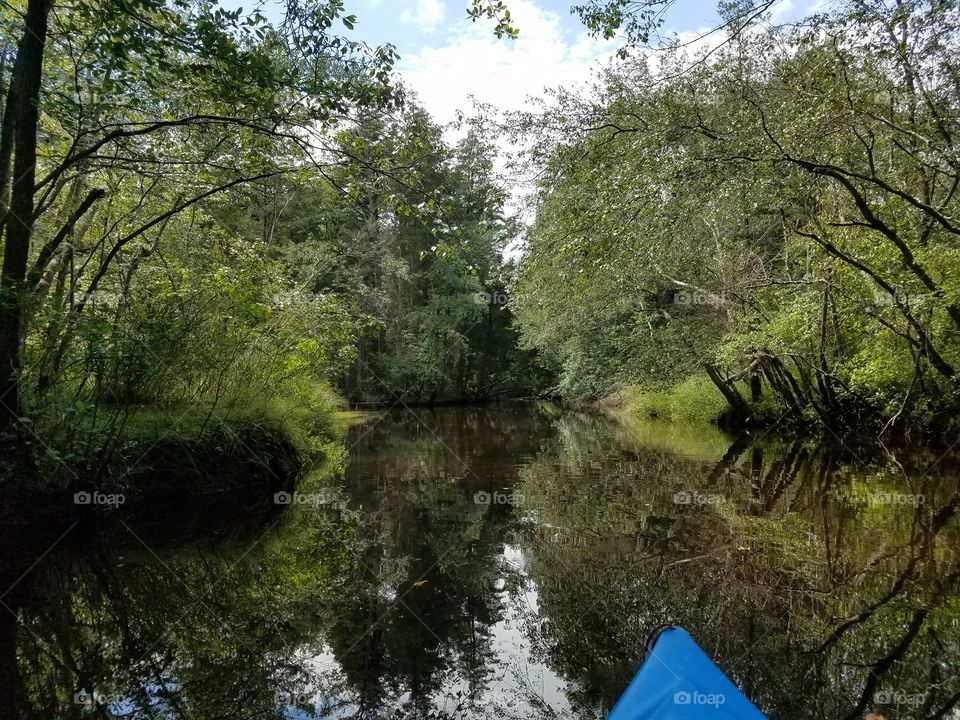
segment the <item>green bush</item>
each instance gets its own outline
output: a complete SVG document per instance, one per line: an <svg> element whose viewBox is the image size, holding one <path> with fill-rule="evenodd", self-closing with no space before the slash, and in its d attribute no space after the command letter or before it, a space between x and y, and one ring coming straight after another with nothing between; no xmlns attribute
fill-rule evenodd
<svg viewBox="0 0 960 720"><path fill-rule="evenodd" d="M175 442L202 442L207 439L238 437L262 429L264 433L283 437L295 447L302 461L310 462L329 457L336 446L335 438L339 435L339 413L343 402L323 383L302 383L300 387L288 387L286 394L256 401L235 402L212 408L204 404L180 405L158 408L143 408L132 414L121 432L122 443L136 445L147 445L160 439Z"/></svg>
<svg viewBox="0 0 960 720"><path fill-rule="evenodd" d="M689 377L677 385L665 390L645 389L634 385L624 391L626 413L635 417L651 417L680 422L698 422L717 423L729 409L726 401L707 376L698 374Z"/></svg>

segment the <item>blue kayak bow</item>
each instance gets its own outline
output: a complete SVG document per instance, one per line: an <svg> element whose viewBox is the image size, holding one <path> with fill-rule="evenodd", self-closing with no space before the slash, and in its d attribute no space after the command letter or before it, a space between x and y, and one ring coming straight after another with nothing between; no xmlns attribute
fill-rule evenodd
<svg viewBox="0 0 960 720"><path fill-rule="evenodd" d="M765 716L753 705L696 644L687 632L678 627L667 627L656 634L641 667L608 716L606 720L766 720Z"/></svg>

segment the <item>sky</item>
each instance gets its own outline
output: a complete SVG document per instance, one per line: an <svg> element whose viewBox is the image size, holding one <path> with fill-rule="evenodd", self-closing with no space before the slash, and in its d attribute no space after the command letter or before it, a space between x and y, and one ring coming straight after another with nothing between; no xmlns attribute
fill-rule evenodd
<svg viewBox="0 0 960 720"><path fill-rule="evenodd" d="M593 40L569 7L577 0L508 0L507 4L520 35L516 40L494 38L492 21L482 19L473 23L466 15L468 0L347 0L348 11L359 18L353 36L372 45L392 43L402 56L397 68L403 80L440 124L454 120L458 109L469 110L471 97L509 111L522 108L528 95L540 95L545 87L575 86L587 82L595 65L609 60L618 47L617 41ZM719 24L715 0L676 0L666 15L662 33L691 37ZM809 0L778 0L771 11L776 19L792 19L814 4Z"/></svg>
<svg viewBox="0 0 960 720"><path fill-rule="evenodd" d="M492 21L483 18L475 22L467 17L468 0L345 0L345 12L358 18L353 31L338 27L335 31L373 46L391 43L401 55L396 70L407 88L441 126L455 121L458 110L470 114L474 100L506 111L524 109L530 96L541 96L546 88L564 87L572 90L585 85L598 67L612 59L621 42L591 38L577 16L570 13L570 6L579 0L506 0L514 25L521 32L517 39L495 38ZM668 37L676 34L686 42L720 24L715 0L673 0L659 34ZM776 0L770 11L775 22L797 19L829 0ZM520 213L531 184L518 176L505 181L509 194L508 210ZM283 0L265 0L264 12L275 21L282 15ZM498 147L495 169L502 171L509 146ZM222 5L239 6L246 0L220 0ZM447 131L448 141L460 133ZM719 34L702 41L710 44Z"/></svg>
<svg viewBox="0 0 960 720"><path fill-rule="evenodd" d="M617 41L591 39L578 17L570 12L570 6L579 0L506 0L514 26L521 30L517 40L495 38L492 21L483 18L474 23L466 16L470 0L345 0L345 13L358 17L354 30L334 29L350 38L361 40L373 46L392 43L401 55L397 69L405 84L441 125L455 120L457 110L470 110L472 97L505 110L522 109L528 96L540 96L545 88L577 86L587 81L598 64L610 60L619 46ZM660 34L678 34L687 40L719 24L715 0L673 0ZM794 19L825 0L776 0L771 12L776 19ZM271 20L281 19L285 0L263 0L262 9ZM219 0L225 7L249 6L251 0Z"/></svg>
<svg viewBox="0 0 960 720"><path fill-rule="evenodd" d="M578 85L588 80L593 66L610 58L618 47L616 41L595 40L589 37L578 17L570 13L571 0L508 0L513 23L521 32L516 40L494 37L492 21L483 19L473 22L466 15L468 0L351 0L350 11L359 17L354 36L371 44L394 43L401 57L397 68L404 81L439 123L452 122L458 109L470 109L470 96L503 109L520 109L529 95L540 95L545 87ZM669 19L680 30L692 30L712 24L717 19L713 0L678 0L684 7L682 15Z"/></svg>
<svg viewBox="0 0 960 720"><path fill-rule="evenodd" d="M521 32L517 40L495 38L492 21L483 19L474 22L466 16L469 0L346 0L347 12L357 16L355 29L349 36L375 46L391 42L401 55L396 69L407 87L441 126L455 121L458 109L470 115L474 100L506 111L524 109L530 96L542 96L544 89L562 86L572 90L586 85L597 67L613 58L621 42L591 38L577 16L569 8L578 0L507 0L514 26ZM686 41L720 24L715 0L675 0L665 17L661 36L677 34ZM529 177L501 177L508 191L507 209L530 221L525 207L533 185ZM806 13L818 0L777 0L770 12L775 20L789 20ZM497 172L504 169L506 154L512 150L502 138L494 165ZM509 257L519 252L519 243L512 243L506 252ZM459 133L447 131L449 141Z"/></svg>

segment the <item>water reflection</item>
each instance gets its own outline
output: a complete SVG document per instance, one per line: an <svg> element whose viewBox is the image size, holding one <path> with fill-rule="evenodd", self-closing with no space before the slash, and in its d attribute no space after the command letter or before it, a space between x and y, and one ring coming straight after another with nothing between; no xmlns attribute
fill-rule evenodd
<svg viewBox="0 0 960 720"><path fill-rule="evenodd" d="M960 638L957 469L953 459L930 453L895 453L763 436L725 437L719 430L647 424L629 428L602 417L534 404L389 412L353 429L344 471L310 477L298 488L303 500L282 509L244 506L217 533L177 533L178 518L166 517L167 535L140 515L90 527L4 528L2 582L0 633L0 687L6 688L0 717L59 718L602 718L635 672L647 633L664 622L682 624L771 718L861 718L871 711L893 718L958 717Z"/></svg>

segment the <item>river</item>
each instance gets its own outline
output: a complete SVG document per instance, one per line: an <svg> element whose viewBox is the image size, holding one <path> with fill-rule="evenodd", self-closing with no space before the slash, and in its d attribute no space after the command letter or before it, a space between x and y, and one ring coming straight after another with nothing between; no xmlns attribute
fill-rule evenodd
<svg viewBox="0 0 960 720"><path fill-rule="evenodd" d="M114 522L56 528L43 538L6 537L0 664L38 719L122 716L126 718L603 718L638 668L647 635L661 624L680 624L771 719L862 718L872 711L890 720L960 716L960 544L957 458L948 452L868 450L762 433L733 437L716 429L651 422L631 424L546 403L508 403L477 408L396 409L370 415L349 431L342 461L306 476L296 491L264 506L209 508L197 513L122 516Z"/></svg>

